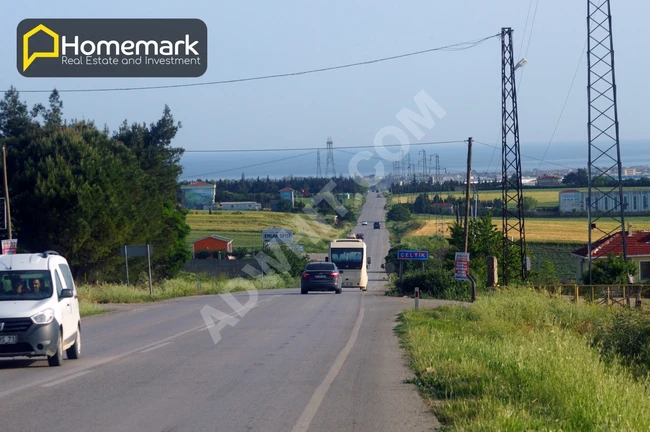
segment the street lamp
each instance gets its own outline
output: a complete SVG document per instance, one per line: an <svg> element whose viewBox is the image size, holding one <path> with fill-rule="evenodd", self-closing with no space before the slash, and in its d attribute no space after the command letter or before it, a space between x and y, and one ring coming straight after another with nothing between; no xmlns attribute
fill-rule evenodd
<svg viewBox="0 0 650 432"><path fill-rule="evenodd" d="M523 67L528 63L526 62L528 62L526 58L522 58L515 66L514 68L515 72L518 68Z"/></svg>

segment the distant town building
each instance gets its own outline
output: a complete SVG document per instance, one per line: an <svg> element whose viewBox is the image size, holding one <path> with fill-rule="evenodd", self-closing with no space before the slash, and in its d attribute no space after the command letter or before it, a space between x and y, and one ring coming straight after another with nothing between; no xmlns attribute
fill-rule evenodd
<svg viewBox="0 0 650 432"><path fill-rule="evenodd" d="M294 192L296 191L289 187L285 187L279 191L281 200L285 200L290 201L290 202L293 208L294 205Z"/></svg>
<svg viewBox="0 0 650 432"><path fill-rule="evenodd" d="M189 209L201 209L212 208L216 194L216 185L207 182L197 181L180 187L181 191L181 203L184 208Z"/></svg>
<svg viewBox="0 0 650 432"><path fill-rule="evenodd" d="M261 210L262 207L260 203L249 201L244 201L240 202L221 202L220 204L222 210L239 210L254 211Z"/></svg>
<svg viewBox="0 0 650 432"><path fill-rule="evenodd" d="M556 176L546 175L544 175L537 178L537 186L540 187L560 187L561 183L562 177Z"/></svg>
<svg viewBox="0 0 650 432"><path fill-rule="evenodd" d="M644 190L623 190L623 203L625 212L650 212L650 189ZM566 190L559 193L559 208L560 212L587 211L587 205L588 193L575 190ZM611 195L592 190L592 199L595 204L594 210L606 211L611 210L615 205L615 201Z"/></svg>
<svg viewBox="0 0 650 432"><path fill-rule="evenodd" d="M622 174L626 176L634 176L638 174L635 168L625 168L627 169L623 169L623 173Z"/></svg>

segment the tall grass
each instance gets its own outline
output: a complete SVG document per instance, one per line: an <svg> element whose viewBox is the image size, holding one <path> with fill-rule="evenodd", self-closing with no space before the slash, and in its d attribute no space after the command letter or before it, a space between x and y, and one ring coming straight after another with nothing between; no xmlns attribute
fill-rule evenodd
<svg viewBox="0 0 650 432"><path fill-rule="evenodd" d="M404 313L397 331L411 359L411 365L417 377L414 381L426 397L440 401L434 409L440 420L452 430L496 430L501 431L542 430L584 431L617 430L625 431L650 429L650 411L642 404L650 395L647 378L636 380L619 361L603 362L598 351L589 346L598 326L611 318L611 311L595 305L578 305L531 291L520 289L481 297L471 308L451 307Z"/></svg>
<svg viewBox="0 0 650 432"><path fill-rule="evenodd" d="M80 317L84 317L101 314L107 312L107 310L97 303L91 301L81 300L79 303L80 313Z"/></svg>
<svg viewBox="0 0 650 432"><path fill-rule="evenodd" d="M152 295L150 295L148 285L105 284L95 285L78 285L80 300L87 302L100 304L113 303L138 303L164 300L179 297L198 295L213 295L244 290L254 288L258 290L263 289L285 288L298 286L298 281L294 278L279 274L264 277L264 287L261 280L253 280L241 278L230 279L224 276L212 278L200 276L198 288L194 276L187 275L153 284Z"/></svg>

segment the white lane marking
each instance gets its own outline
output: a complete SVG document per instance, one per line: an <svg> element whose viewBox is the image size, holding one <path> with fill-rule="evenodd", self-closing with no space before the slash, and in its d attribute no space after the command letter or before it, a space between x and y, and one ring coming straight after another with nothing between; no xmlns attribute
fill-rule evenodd
<svg viewBox="0 0 650 432"><path fill-rule="evenodd" d="M167 345L171 343L172 342L165 342L165 343L149 348L142 351L139 352L141 353L146 353L162 347Z"/></svg>
<svg viewBox="0 0 650 432"><path fill-rule="evenodd" d="M86 370L68 376L48 383L41 386L44 387L49 387L57 385L63 383L67 381L87 374L93 371L91 370Z"/></svg>
<svg viewBox="0 0 650 432"><path fill-rule="evenodd" d="M324 379L322 383L318 386L291 432L306 432L310 425L332 383L342 368L343 365L356 341L364 315L364 297L361 297L361 304L358 317L352 331L349 339L342 351L340 352L330 370Z"/></svg>
<svg viewBox="0 0 650 432"><path fill-rule="evenodd" d="M91 368L100 366L134 354L145 349L159 345L200 329L204 328L205 324L200 325L153 343L151 343L133 350L97 361L92 362L84 366L54 375L54 376L39 381L26 384L0 393L0 398L10 395L14 393L34 387L38 385L43 385L43 382L48 383L55 382L61 379L87 370ZM247 307L243 307L231 314L234 315ZM252 307L255 308L259 303Z"/></svg>

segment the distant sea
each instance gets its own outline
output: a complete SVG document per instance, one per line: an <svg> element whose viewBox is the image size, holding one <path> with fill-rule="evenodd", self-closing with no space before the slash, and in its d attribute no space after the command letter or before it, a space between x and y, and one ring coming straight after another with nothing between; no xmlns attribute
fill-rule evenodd
<svg viewBox="0 0 650 432"><path fill-rule="evenodd" d="M317 172L317 153L315 149L311 151L302 150L277 152L273 151L225 153L185 153L181 161L184 168L181 180L212 179L239 179L243 175L247 178L264 177L279 178L287 176L315 176ZM537 169L541 171L566 170L586 167L588 158L588 147L586 143L566 142L558 142L550 144L521 144L522 170L528 171ZM410 151L411 163L419 173L423 170L422 162L425 155L427 165L433 167L436 153L439 157L441 170L450 174L466 172L467 144L447 144L445 145L412 145ZM354 169L349 163L356 153L371 151L373 155L368 161L361 158L356 167L361 175L381 174L380 170L376 171L375 165L381 161L385 176L393 170L393 161L383 161L373 148L337 150L335 146L334 153L335 171L337 175L349 176ZM501 154L500 143L486 143L474 141L472 167L473 172L499 172L501 168ZM650 166L650 140L621 140L621 158L623 167ZM320 154L322 175L326 175L327 165L327 154L325 149L321 149ZM397 152L399 147L388 147L389 152Z"/></svg>

